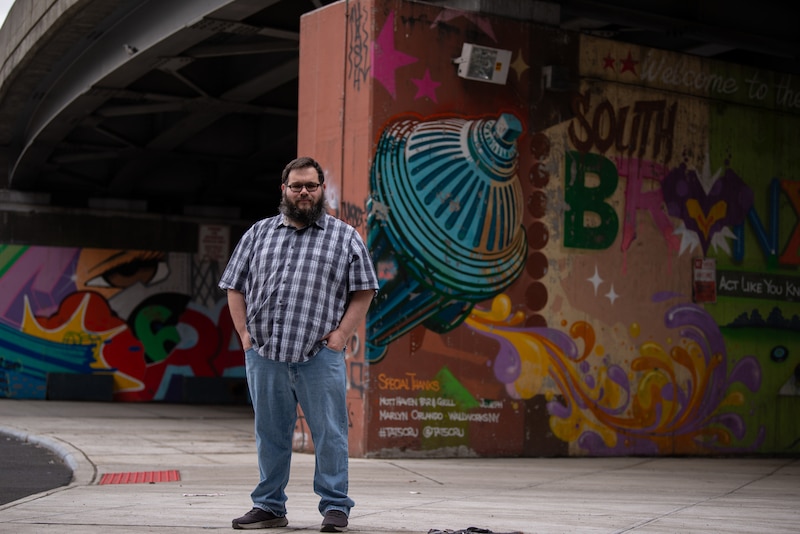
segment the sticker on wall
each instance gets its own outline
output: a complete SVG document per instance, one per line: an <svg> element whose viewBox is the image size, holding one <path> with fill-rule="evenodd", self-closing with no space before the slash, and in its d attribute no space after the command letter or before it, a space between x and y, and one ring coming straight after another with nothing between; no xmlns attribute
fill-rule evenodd
<svg viewBox="0 0 800 534"><path fill-rule="evenodd" d="M699 303L712 303L716 302L716 267L715 260L711 258L696 258L693 262L693 294L694 302Z"/></svg>

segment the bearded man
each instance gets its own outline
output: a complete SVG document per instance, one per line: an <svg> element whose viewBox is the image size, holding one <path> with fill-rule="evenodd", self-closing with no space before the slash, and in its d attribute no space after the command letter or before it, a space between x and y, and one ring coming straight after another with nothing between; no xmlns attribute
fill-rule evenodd
<svg viewBox="0 0 800 534"><path fill-rule="evenodd" d="M345 532L353 502L348 495L348 419L346 403L345 349L347 343L365 317L379 284L365 242L353 227L326 212L324 172L313 158L301 157L290 162L282 172L280 215L257 221L240 239L218 285L227 292L228 306L245 355L247 381L253 407L260 480L251 494L253 509L232 522L233 529L261 529L287 526L286 497L298 403L302 410L314 441L316 466L313 487L320 500L318 508L323 518L321 532Z"/></svg>

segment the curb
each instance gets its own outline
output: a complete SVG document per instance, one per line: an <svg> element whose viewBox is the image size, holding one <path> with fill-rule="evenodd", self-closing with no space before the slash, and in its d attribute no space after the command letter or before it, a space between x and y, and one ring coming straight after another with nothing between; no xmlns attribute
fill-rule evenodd
<svg viewBox="0 0 800 534"><path fill-rule="evenodd" d="M8 434L22 441L34 444L48 449L61 458L64 462L72 471L73 475L71 483L67 487L91 485L95 480L97 475L96 468L88 459L83 452L66 442L32 434L13 428L4 426L0 426L0 434Z"/></svg>

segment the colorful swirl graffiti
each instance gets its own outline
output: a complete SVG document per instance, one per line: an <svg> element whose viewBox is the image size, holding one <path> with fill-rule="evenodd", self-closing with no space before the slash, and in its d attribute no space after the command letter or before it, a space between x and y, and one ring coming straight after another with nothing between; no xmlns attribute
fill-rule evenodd
<svg viewBox="0 0 800 534"><path fill-rule="evenodd" d="M757 392L761 381L761 370L756 357L747 356L736 363L730 371L723 337L712 317L700 306L679 300L681 295L666 292L653 295L653 302L676 301L663 316L666 326L677 331L679 341L669 349L653 341L642 342L628 372L598 346L594 329L588 322L575 321L566 332L551 328L523 327L524 313L512 313L512 302L506 294L495 297L490 309L474 308L465 324L471 329L497 341L500 346L493 363L494 374L512 398L527 399L540 394L547 396L551 428L557 437L576 446L585 453L601 455L714 453L753 450L764 440L764 429L759 427L754 438L748 438L743 417L734 410L744 405L744 395L736 389L741 386ZM630 335L637 338L637 327L632 325Z"/></svg>

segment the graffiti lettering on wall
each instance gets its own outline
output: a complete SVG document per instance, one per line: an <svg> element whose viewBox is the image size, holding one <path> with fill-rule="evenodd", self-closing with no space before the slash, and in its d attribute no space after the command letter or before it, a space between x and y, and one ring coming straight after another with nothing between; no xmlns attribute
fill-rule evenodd
<svg viewBox="0 0 800 534"><path fill-rule="evenodd" d="M696 171L682 163L667 173L662 166L650 164L651 173L643 177L661 182L661 189L644 193L639 190L641 179L627 180L625 197L628 204L624 210L622 250L628 249L636 234L636 212L641 209L650 213L670 250L687 251L700 247L705 255L712 248L725 251L735 259L740 260L744 257L744 232L748 222L769 264L800 265L800 221L783 243L779 242L778 230L780 222L778 192L782 192L800 214L800 182L774 180L770 186L772 201L768 220L773 231L768 234L753 202L753 192L732 169L726 169L707 191ZM620 171L629 172L634 164L616 165L606 157L592 153L568 152L565 156L565 200L570 208L564 217L564 246L575 248L602 249L611 247L620 232L617 211L608 201L617 189ZM662 203L666 204L668 214L678 218L677 228L673 226L658 207ZM729 238L737 240L733 250L728 243ZM588 186L590 179L595 179L599 185ZM586 218L589 212L594 219Z"/></svg>
<svg viewBox="0 0 800 534"><path fill-rule="evenodd" d="M706 72L690 67L684 58L677 64L670 62L664 54L656 59L651 56L644 60L641 71L641 79L650 82L658 81L667 86L696 90L711 95L728 95L735 94L741 86L735 77Z"/></svg>
<svg viewBox="0 0 800 534"><path fill-rule="evenodd" d="M607 249L616 239L619 227L616 209L605 200L617 189L618 177L613 161L596 154L567 153L565 159L566 174L565 201L569 208L565 215L564 245L568 247L594 249ZM589 176L598 176L599 186L587 187ZM593 214L597 219L590 219Z"/></svg>
<svg viewBox="0 0 800 534"><path fill-rule="evenodd" d="M367 214L365 207L361 206L346 201L340 202L339 217L340 218L352 226L361 231L365 231L366 228Z"/></svg>
<svg viewBox="0 0 800 534"><path fill-rule="evenodd" d="M389 377L382 373L377 376L377 386L379 390L386 390L395 391L399 390L414 391L422 390L427 391L440 391L440 384L434 380L424 380L418 379L415 373L408 373L402 377Z"/></svg>
<svg viewBox="0 0 800 534"><path fill-rule="evenodd" d="M690 61L684 55L676 62L666 54L650 53L642 62L640 79L649 83L657 82L667 87L680 89L711 96L730 96L741 94L748 100L761 103L773 104L783 109L800 109L800 90L793 86L793 76L786 74L779 75L775 82L772 75L755 70L746 74L741 78L731 75L712 72L700 67L696 61Z"/></svg>
<svg viewBox="0 0 800 534"><path fill-rule="evenodd" d="M748 222L770 264L800 265L800 222L783 242L779 242L778 231L780 224L780 192L788 198L796 213L800 213L800 182L772 179L769 188L771 202L768 217L762 218L755 207L753 191L733 169L728 167L711 176L707 169L702 176L683 162L671 169L656 160L664 146L663 161L667 162L671 156L676 104L668 106L665 101L634 103L634 117L627 119L629 106L616 111L607 100L592 108L588 92L575 100L577 117L568 126L569 140L578 150L565 153L565 202L569 207L564 216L564 245L571 248L606 249L614 243L619 231L618 210L608 201L617 190L620 175L627 177L625 197L622 250L627 250L635 237L637 211L646 211L659 229L669 250L682 252L700 247L705 255L712 248L722 250L740 262L744 255L744 227ZM604 152L613 147L617 152L644 157L649 147L651 161L618 157L613 161L601 154L588 151L593 148ZM648 190L642 184L647 180L657 181L661 188ZM666 205L668 214L679 220L677 229L661 208ZM727 240L736 240L733 251Z"/></svg>
<svg viewBox="0 0 800 534"><path fill-rule="evenodd" d="M369 34L367 30L367 18L368 14L366 8L358 3L352 3L348 15L348 32L349 38L347 58L347 65L348 67L347 76L352 82L355 89L360 90L361 86L368 78L370 72L369 51Z"/></svg>
<svg viewBox="0 0 800 534"><path fill-rule="evenodd" d="M570 142L580 152L588 152L595 147L601 154L613 147L617 153L643 157L649 152L650 157L655 160L662 156L664 161L669 161L672 155L677 103L667 104L666 100L644 101L634 101L632 112L630 106L624 106L616 111L609 101L604 100L592 108L591 93L587 92L573 98L573 110L576 116L570 124L568 130Z"/></svg>
<svg viewBox="0 0 800 534"><path fill-rule="evenodd" d="M476 413L454 412L447 412L446 417L444 412L427 412L416 410L412 410L409 412L397 412L382 410L379 413L379 420L406 421L410 420L414 421L429 420L434 420L441 421L446 419L452 421L461 422L465 421L487 423L500 423L500 414L496 413Z"/></svg>
<svg viewBox="0 0 800 534"><path fill-rule="evenodd" d="M800 278L768 274L727 271L718 271L716 280L719 296L746 297L788 302L800 302Z"/></svg>
<svg viewBox="0 0 800 534"><path fill-rule="evenodd" d="M448 369L444 368L433 379L425 380L418 378L415 373L406 373L402 376L391 376L381 373L377 378L378 389L386 393L414 393L414 396L390 395L382 394L378 400L378 411L379 437L390 440L400 437L451 438L462 440L468 437L467 425L471 423L500 424L503 402L476 400ZM394 426L399 422L407 422L407 426Z"/></svg>
<svg viewBox="0 0 800 534"><path fill-rule="evenodd" d="M747 213L748 220L769 266L786 265L800 265L800 220L795 226L785 243L781 243L779 237L779 231L781 220L780 202L781 192L790 202L796 215L800 215L800 181L794 181L773 179L769 186L769 197L770 201L768 215L769 226L764 225L762 218L753 207ZM742 261L745 254L744 223L734 229L736 240L733 257L737 261Z"/></svg>

